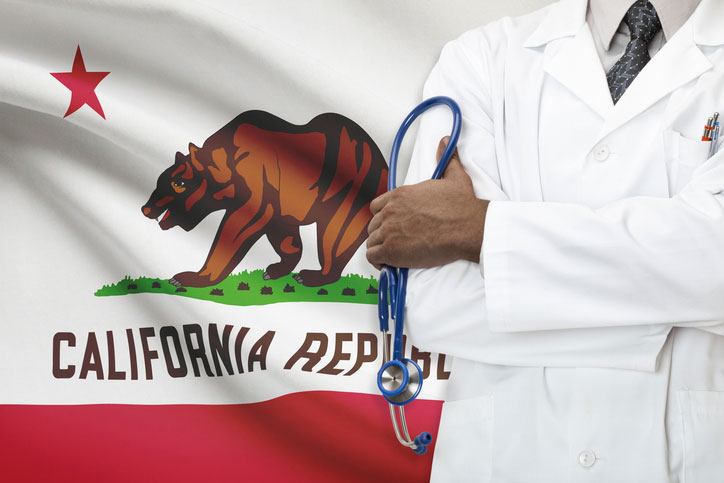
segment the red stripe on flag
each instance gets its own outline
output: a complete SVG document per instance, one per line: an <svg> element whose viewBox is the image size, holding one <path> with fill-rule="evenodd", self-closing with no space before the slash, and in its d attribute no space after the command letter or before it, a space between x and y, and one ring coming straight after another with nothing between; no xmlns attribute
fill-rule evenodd
<svg viewBox="0 0 724 483"><path fill-rule="evenodd" d="M124 481L308 481L312 482L367 481L427 481L430 474L434 441L426 455L419 456L398 444L392 430L387 405L381 396L336 392L302 392L254 404L223 405L0 405L0 478L4 481ZM437 434L442 403L438 401L415 401L405 409L413 437L422 430Z"/></svg>

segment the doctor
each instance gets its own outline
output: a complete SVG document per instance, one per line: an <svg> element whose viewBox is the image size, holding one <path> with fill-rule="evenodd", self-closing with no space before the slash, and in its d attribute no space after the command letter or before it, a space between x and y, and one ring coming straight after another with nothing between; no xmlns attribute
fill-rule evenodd
<svg viewBox="0 0 724 483"><path fill-rule="evenodd" d="M439 139L449 131L449 114L443 109L423 115L408 178L408 184L373 201L367 257L372 263L423 268L412 272L408 292L408 334L416 346L456 356L435 450L433 481L549 482L724 482L724 148L709 158L709 143L701 141L704 124L715 111L724 112L724 0L590 0L563 0L522 18L506 18L465 34L446 45L425 86L424 97L447 95L459 102L464 118L459 153L441 182L423 181L432 173Z"/></svg>

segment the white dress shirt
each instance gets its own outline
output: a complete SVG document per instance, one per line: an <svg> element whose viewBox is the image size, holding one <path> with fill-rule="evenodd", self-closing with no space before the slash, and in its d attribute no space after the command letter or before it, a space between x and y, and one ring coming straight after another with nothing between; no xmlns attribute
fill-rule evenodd
<svg viewBox="0 0 724 483"><path fill-rule="evenodd" d="M591 30L598 54L605 71L607 72L623 54L630 39L630 35L628 27L622 20L628 9L632 4L632 0L590 0L587 11L586 18ZM649 43L649 53L652 58L663 47L667 38L671 38L692 14L701 0L656 0L652 1L663 27L652 39Z"/></svg>

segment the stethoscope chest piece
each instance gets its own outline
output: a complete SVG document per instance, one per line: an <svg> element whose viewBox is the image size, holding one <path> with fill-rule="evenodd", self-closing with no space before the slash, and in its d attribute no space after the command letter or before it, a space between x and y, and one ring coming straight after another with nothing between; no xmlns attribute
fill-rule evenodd
<svg viewBox="0 0 724 483"><path fill-rule="evenodd" d="M385 363L378 373L378 386L383 395L388 402L395 405L404 405L412 401L419 395L422 385L422 371L418 364L408 358L400 360L393 360Z"/></svg>

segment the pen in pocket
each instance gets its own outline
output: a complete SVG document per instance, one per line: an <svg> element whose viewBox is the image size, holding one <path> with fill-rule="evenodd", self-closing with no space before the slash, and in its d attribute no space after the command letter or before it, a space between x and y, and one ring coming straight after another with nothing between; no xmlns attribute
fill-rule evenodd
<svg viewBox="0 0 724 483"><path fill-rule="evenodd" d="M702 142L709 142L709 151L708 156L711 157L715 153L717 145L718 140L719 128L719 120L718 122L719 113L715 112L713 116L708 118L704 130L702 137Z"/></svg>
<svg viewBox="0 0 724 483"><path fill-rule="evenodd" d="M702 136L702 141L706 142L707 141L711 141L712 128L713 124L713 117L709 117L705 126L703 135Z"/></svg>
<svg viewBox="0 0 724 483"><path fill-rule="evenodd" d="M716 151L717 146L718 142L719 129L720 129L718 120L719 114L718 112L715 112L713 116L713 120L710 149L709 153L709 157L713 156Z"/></svg>

